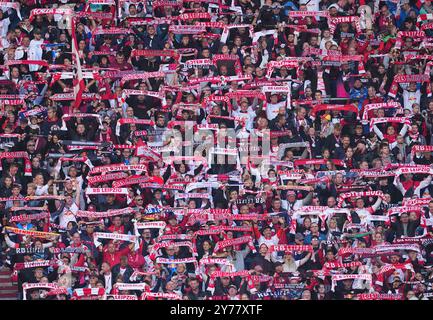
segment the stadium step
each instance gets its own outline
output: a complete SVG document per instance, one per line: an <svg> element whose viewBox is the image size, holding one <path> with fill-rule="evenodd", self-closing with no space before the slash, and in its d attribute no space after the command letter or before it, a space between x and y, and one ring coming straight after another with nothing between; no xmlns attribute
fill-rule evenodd
<svg viewBox="0 0 433 320"><path fill-rule="evenodd" d="M15 300L17 299L18 289L17 285L11 281L11 273L13 272L6 270L1 270L0 273L0 300Z"/></svg>

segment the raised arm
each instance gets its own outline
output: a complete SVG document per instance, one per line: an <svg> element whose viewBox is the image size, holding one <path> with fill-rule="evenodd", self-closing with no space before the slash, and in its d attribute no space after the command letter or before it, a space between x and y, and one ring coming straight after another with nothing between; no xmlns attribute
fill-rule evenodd
<svg viewBox="0 0 433 320"><path fill-rule="evenodd" d="M310 259L312 254L310 253L312 252L308 252L308 253L305 257L300 260L299 261L299 266L302 266L303 265Z"/></svg>
<svg viewBox="0 0 433 320"><path fill-rule="evenodd" d="M380 197L378 197L378 198L374 204L373 204L371 208L372 210L372 212L378 211L377 210L382 202L382 198Z"/></svg>
<svg viewBox="0 0 433 320"><path fill-rule="evenodd" d="M375 124L373 127L373 129L375 133L378 137L381 141L384 137L382 133L377 127Z"/></svg>
<svg viewBox="0 0 433 320"><path fill-rule="evenodd" d="M404 137L406 134L409 127L406 123L404 124L403 125L403 126L399 133L401 135Z"/></svg>
<svg viewBox="0 0 433 320"><path fill-rule="evenodd" d="M7 234L4 235L6 242L7 246L11 248L19 248L19 244L12 241Z"/></svg>
<svg viewBox="0 0 433 320"><path fill-rule="evenodd" d="M307 205L311 203L313 197L313 193L311 190L306 197L302 200L302 205Z"/></svg>
<svg viewBox="0 0 433 320"><path fill-rule="evenodd" d="M419 198L420 196L420 191L431 184L432 180L432 176L430 175L424 179L424 180L420 182L419 186L414 190L414 194L416 194Z"/></svg>
<svg viewBox="0 0 433 320"><path fill-rule="evenodd" d="M393 183L396 187L402 194L403 196L406 192L406 191L402 184L400 180L400 176L396 176L393 182Z"/></svg>

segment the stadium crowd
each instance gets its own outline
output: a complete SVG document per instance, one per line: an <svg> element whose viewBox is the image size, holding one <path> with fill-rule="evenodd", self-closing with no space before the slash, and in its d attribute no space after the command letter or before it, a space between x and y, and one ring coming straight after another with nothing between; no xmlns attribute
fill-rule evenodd
<svg viewBox="0 0 433 320"><path fill-rule="evenodd" d="M79 1L21 0L11 2L0 0L0 167L1 267L10 270L19 288L17 299L38 300L112 299L117 300L269 300L430 300L433 296L433 209L432 160L433 108L431 73L433 42L433 6L431 0L321 0L278 1L266 0L83 0Z"/></svg>

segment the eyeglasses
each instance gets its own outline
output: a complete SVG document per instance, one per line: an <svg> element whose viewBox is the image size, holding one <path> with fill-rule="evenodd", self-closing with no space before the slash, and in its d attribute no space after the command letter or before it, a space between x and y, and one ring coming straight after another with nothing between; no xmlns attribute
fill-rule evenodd
<svg viewBox="0 0 433 320"><path fill-rule="evenodd" d="M139 198L141 199L134 199L137 201L143 201L143 199Z"/></svg>

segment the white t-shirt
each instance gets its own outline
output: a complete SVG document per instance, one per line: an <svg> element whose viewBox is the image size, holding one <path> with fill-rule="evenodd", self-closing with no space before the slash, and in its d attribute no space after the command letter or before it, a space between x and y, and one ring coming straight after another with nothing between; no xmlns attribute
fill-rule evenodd
<svg viewBox="0 0 433 320"><path fill-rule="evenodd" d="M71 221L76 223L77 222L74 214L80 209L78 207L75 203L68 209L65 208L63 212L61 213L59 217L60 223L59 223L61 228L66 228L68 223ZM73 213L68 214L69 211Z"/></svg>
<svg viewBox="0 0 433 320"><path fill-rule="evenodd" d="M363 224L367 224L369 222L368 219L371 215L371 212L367 209L363 208L365 209L356 209L355 211L358 215L360 219L362 225Z"/></svg>
<svg viewBox="0 0 433 320"><path fill-rule="evenodd" d="M38 40L33 39L32 41L31 39L29 46L28 59L31 60L42 60L42 56L43 52L41 46L44 42L44 39ZM40 69L40 67L41 66L32 64L33 65L29 65L29 70L32 72L36 71Z"/></svg>
<svg viewBox="0 0 433 320"><path fill-rule="evenodd" d="M46 185L40 186L38 185L35 192L36 195L39 196L43 195L48 194L48 190L49 188L48 184Z"/></svg>
<svg viewBox="0 0 433 320"><path fill-rule="evenodd" d="M111 272L109 275L105 275L104 273L105 282L105 286L106 292L110 292L112 288L112 284L111 282L112 276Z"/></svg>
<svg viewBox="0 0 433 320"><path fill-rule="evenodd" d="M291 207L290 210L296 210L300 209L303 205L303 200L295 200L295 204L294 202L292 209ZM282 200L282 205L283 209L288 210L289 210L289 204L287 200Z"/></svg>
<svg viewBox="0 0 433 320"><path fill-rule="evenodd" d="M239 117L245 119L245 126L247 130L251 130L253 127L254 119L256 116L255 112L253 111L251 107L248 107L247 112L245 113L238 111L240 110L233 111L233 113L232 113L234 117Z"/></svg>
<svg viewBox="0 0 433 320"><path fill-rule="evenodd" d="M419 104L420 102L421 94L419 90L416 90L415 92L404 90L403 95L404 104L404 108L413 111L413 104L415 103Z"/></svg>
<svg viewBox="0 0 433 320"><path fill-rule="evenodd" d="M279 243L279 239L277 235L273 235L270 239L266 239L264 236L261 236L258 240L259 246L264 243L265 244L266 244L268 248L273 245L277 245Z"/></svg>
<svg viewBox="0 0 433 320"><path fill-rule="evenodd" d="M306 4L307 8L307 11L319 11L319 1L317 0L309 0L311 1L305 0L300 0L299 3L301 5L302 5Z"/></svg>
<svg viewBox="0 0 433 320"><path fill-rule="evenodd" d="M10 19L8 18L7 18L0 21L0 34L1 38L5 38L7 34L10 23Z"/></svg>
<svg viewBox="0 0 433 320"><path fill-rule="evenodd" d="M284 101L274 104L270 103L268 103L266 107L266 111L267 119L270 121L274 119L278 114L279 108L285 106L286 102Z"/></svg>
<svg viewBox="0 0 433 320"><path fill-rule="evenodd" d="M325 46L328 41L331 41L334 45L338 45L333 39L332 37L328 39L322 38L322 39L320 43L320 49L325 50L326 48Z"/></svg>

